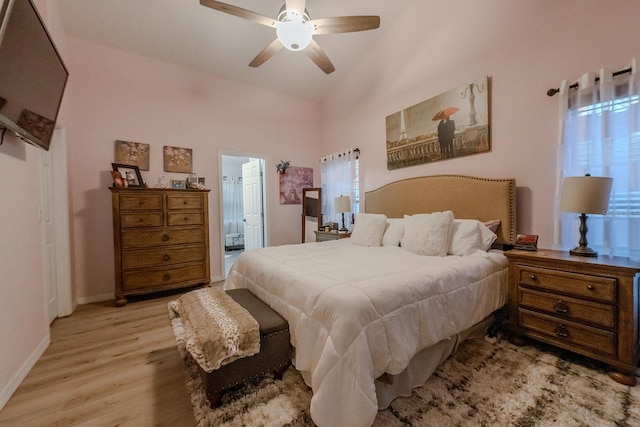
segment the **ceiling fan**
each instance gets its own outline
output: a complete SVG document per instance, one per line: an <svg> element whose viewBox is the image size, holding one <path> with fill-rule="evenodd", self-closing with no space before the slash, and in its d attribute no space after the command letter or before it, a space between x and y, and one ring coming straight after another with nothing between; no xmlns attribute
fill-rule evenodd
<svg viewBox="0 0 640 427"><path fill-rule="evenodd" d="M201 5L276 29L277 38L258 54L250 63L250 67L258 67L264 63L283 48L294 51L304 51L317 66L328 75L336 70L326 54L313 39L314 35L354 32L369 30L378 28L380 24L380 16L346 16L315 19L311 20L309 14L305 8L306 0L286 0L275 19L243 8L213 0L200 0Z"/></svg>

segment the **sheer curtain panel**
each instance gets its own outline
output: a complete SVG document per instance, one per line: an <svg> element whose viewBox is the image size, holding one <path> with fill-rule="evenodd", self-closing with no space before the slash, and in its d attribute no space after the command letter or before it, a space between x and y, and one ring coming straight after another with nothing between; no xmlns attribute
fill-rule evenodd
<svg viewBox="0 0 640 427"><path fill-rule="evenodd" d="M335 197L344 196L349 196L351 203L351 211L347 222L349 228L351 214L359 213L359 157L360 151L357 149L349 149L341 152L332 154L321 158L321 183L323 195L322 198L322 211L325 222L332 222L341 223L341 215L337 213L334 201Z"/></svg>
<svg viewBox="0 0 640 427"><path fill-rule="evenodd" d="M242 178L232 179L225 176L223 178L223 205L224 227L225 235L237 233L244 234L242 188Z"/></svg>
<svg viewBox="0 0 640 427"><path fill-rule="evenodd" d="M558 179L556 187L556 224L555 243L564 249L574 247L579 238L579 223L578 214L561 213L558 208L559 196L564 177L585 175L611 177L613 182L609 207L605 215L588 215L588 241L590 247L602 254L640 259L640 82L636 59L633 59L629 72L614 77L612 72L602 69L599 74L587 73L579 79L577 89L570 88L566 82L562 82L560 89L560 141L558 155Z"/></svg>

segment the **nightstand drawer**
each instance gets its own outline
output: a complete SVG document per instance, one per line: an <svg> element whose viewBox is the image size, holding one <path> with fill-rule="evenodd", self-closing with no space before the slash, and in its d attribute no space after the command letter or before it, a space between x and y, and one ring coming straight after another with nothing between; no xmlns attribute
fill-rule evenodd
<svg viewBox="0 0 640 427"><path fill-rule="evenodd" d="M539 311L543 311L549 314L561 317L565 319L588 323L597 326L614 329L616 325L616 310L614 306L587 301L565 296L547 293L521 287L519 294L520 298L519 305L527 307Z"/></svg>
<svg viewBox="0 0 640 427"><path fill-rule="evenodd" d="M533 312L523 308L518 309L520 323L520 327L542 336L536 338L543 340L545 336L553 343L561 343L566 346L577 347L612 356L616 356L617 352L616 334L611 332L539 313Z"/></svg>
<svg viewBox="0 0 640 427"><path fill-rule="evenodd" d="M614 304L617 302L616 283L616 279L604 277L539 268L528 266L519 266L519 284L523 286L539 288L553 292L571 295L580 298L586 298L590 300L596 300Z"/></svg>

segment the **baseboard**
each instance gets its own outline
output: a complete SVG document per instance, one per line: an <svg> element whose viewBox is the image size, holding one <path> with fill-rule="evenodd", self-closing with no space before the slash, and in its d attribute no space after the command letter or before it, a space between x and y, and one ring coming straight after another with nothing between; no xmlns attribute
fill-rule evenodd
<svg viewBox="0 0 640 427"><path fill-rule="evenodd" d="M115 297L113 293L109 293L111 294L106 294L88 297L81 297L77 298L77 304L80 305L92 303L102 302L106 301L115 300Z"/></svg>
<svg viewBox="0 0 640 427"><path fill-rule="evenodd" d="M50 342L50 335L48 332L47 334L29 357L25 361L22 365L0 392L0 411L2 410L22 382L49 346Z"/></svg>

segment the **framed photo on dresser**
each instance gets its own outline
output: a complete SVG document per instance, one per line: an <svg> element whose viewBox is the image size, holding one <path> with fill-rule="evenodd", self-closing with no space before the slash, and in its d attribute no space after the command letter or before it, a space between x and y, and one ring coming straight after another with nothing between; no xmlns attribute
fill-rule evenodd
<svg viewBox="0 0 640 427"><path fill-rule="evenodd" d="M120 173L122 178L126 179L128 187L143 187L145 186L140 173L139 167L134 165L129 165L117 163L112 163L113 171L116 171Z"/></svg>

